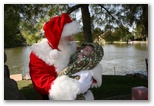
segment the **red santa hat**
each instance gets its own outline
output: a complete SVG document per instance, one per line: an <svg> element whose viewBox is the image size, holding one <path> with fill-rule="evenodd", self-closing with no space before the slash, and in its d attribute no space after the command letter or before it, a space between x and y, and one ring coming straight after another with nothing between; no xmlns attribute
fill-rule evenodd
<svg viewBox="0 0 154 106"><path fill-rule="evenodd" d="M61 37L64 36L69 36L74 34L78 32L79 26L79 24L75 21L72 22L72 21L69 15L65 13L64 13L60 16L56 16L52 18L47 22L45 24L43 28L45 33L45 35L48 40L48 42L52 48L53 49L58 49L59 42Z"/></svg>

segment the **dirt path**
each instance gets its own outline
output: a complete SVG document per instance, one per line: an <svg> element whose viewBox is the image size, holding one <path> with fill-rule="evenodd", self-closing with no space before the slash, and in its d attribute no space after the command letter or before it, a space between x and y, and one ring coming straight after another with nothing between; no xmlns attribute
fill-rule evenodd
<svg viewBox="0 0 154 106"><path fill-rule="evenodd" d="M22 80L22 74L14 74L9 76L11 77L9 78L16 80L14 81L18 81Z"/></svg>

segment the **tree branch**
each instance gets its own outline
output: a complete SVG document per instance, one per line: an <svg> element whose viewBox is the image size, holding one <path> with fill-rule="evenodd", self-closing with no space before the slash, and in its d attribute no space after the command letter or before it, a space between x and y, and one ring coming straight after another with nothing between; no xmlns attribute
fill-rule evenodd
<svg viewBox="0 0 154 106"><path fill-rule="evenodd" d="M81 7L81 4L77 4L79 5L76 5L68 9L67 12L69 14L76 10L77 9Z"/></svg>
<svg viewBox="0 0 154 106"><path fill-rule="evenodd" d="M104 6L100 4L98 4L99 6L106 10L108 14L112 16L113 19L117 19L104 7Z"/></svg>
<svg viewBox="0 0 154 106"><path fill-rule="evenodd" d="M112 15L110 16L122 25L122 23L113 16L103 5L99 4L98 3L99 6L106 10L109 15Z"/></svg>

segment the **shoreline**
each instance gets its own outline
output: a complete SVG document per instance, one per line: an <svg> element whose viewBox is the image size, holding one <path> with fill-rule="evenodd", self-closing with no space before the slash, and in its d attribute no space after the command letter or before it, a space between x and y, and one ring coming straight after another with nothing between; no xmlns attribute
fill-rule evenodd
<svg viewBox="0 0 154 106"><path fill-rule="evenodd" d="M148 41L129 41L128 44L148 44ZM113 44L127 44L127 42L114 41Z"/></svg>

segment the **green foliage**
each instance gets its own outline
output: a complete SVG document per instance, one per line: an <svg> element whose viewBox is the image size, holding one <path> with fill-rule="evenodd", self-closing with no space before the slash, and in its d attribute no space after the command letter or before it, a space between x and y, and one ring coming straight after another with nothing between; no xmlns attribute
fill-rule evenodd
<svg viewBox="0 0 154 106"><path fill-rule="evenodd" d="M99 37L105 40L105 41L109 43L113 43L113 41L121 41L119 40L124 41L128 41L132 36L130 33L128 28L123 26L122 26L115 28L115 30L114 31L108 30Z"/></svg>
<svg viewBox="0 0 154 106"><path fill-rule="evenodd" d="M134 38L132 34L130 33L126 34L126 35L123 40L123 41L127 41L128 42L130 40L134 40Z"/></svg>
<svg viewBox="0 0 154 106"><path fill-rule="evenodd" d="M92 34L93 42L98 43L98 44L103 45L104 41L105 43L104 39L101 38L101 34L104 32L99 28L98 27L92 30Z"/></svg>
<svg viewBox="0 0 154 106"><path fill-rule="evenodd" d="M84 42L84 37L83 32L79 32L78 34L74 35L74 39L78 45L81 45L82 42Z"/></svg>
<svg viewBox="0 0 154 106"><path fill-rule="evenodd" d="M138 25L135 27L137 28L139 24L140 25L144 27L143 32L145 34L141 34L144 35L148 36L148 4L125 4L121 5L123 6L122 12L123 11L125 15L125 17L123 17L123 22L127 23L128 25L133 26L134 24Z"/></svg>
<svg viewBox="0 0 154 106"><path fill-rule="evenodd" d="M102 32L100 28L96 28L92 30L92 38L93 42L98 42L99 44L99 40L98 39ZM77 43L79 45L83 42L85 42L83 32L84 31L80 32L74 36L74 39Z"/></svg>
<svg viewBox="0 0 154 106"><path fill-rule="evenodd" d="M18 30L18 26L19 28L18 24L19 26L20 17L16 10L13 8L17 7L13 5L4 5L4 35L7 35L4 37L8 38L6 37L10 38L14 38L10 35L15 35Z"/></svg>
<svg viewBox="0 0 154 106"><path fill-rule="evenodd" d="M40 42L40 38L41 40L44 36L42 29L44 21L43 19L41 20L39 21L41 22L34 24L36 25L32 27L34 28L30 28L33 30L28 30L30 26L28 28L28 26L24 28L23 27L23 31L22 29L21 32L24 37L25 38L28 45L31 45L38 42L39 40ZM22 23L20 24L24 24L26 23Z"/></svg>
<svg viewBox="0 0 154 106"><path fill-rule="evenodd" d="M102 34L102 30L101 29L97 27L98 28L93 29L92 32L92 39L95 40L95 38L96 38Z"/></svg>
<svg viewBox="0 0 154 106"><path fill-rule="evenodd" d="M126 27L121 25L120 27L116 28L114 32L113 31L114 40L117 41L122 40L123 41L127 41L129 39L127 35L129 34L129 29Z"/></svg>
<svg viewBox="0 0 154 106"><path fill-rule="evenodd" d="M72 8L70 7L76 6L76 4L5 4L4 7L4 46L6 47L10 45L20 45L26 41L22 38L24 37L29 46L30 45L39 41L43 37L39 35L43 35L42 30L43 24L49 20L52 17L56 15L60 15L63 11L67 11ZM106 35L105 39L108 41L118 40L120 39L125 40L127 41L130 35L127 31L129 25L130 26L136 24L137 28L136 26L135 33L136 37L142 38L144 36L148 36L148 5L146 4L93 4L89 4L90 17L92 30L92 39L95 40L101 33L100 34L102 27L105 31L109 30L114 32L107 37ZM73 19L77 20L83 25L82 19L83 13L81 16L77 16L81 9L79 9L75 10L70 14ZM84 35L79 34L78 40L84 41L85 37L82 36ZM142 27L139 26L143 26L141 31L138 30ZM125 25L125 28L120 26L122 26ZM18 36L20 35L21 37Z"/></svg>
<svg viewBox="0 0 154 106"><path fill-rule="evenodd" d="M39 33L34 33L34 34L27 31L23 31L22 33L24 37L25 36L27 44L30 45L31 45L38 42L42 37L43 39L43 35L42 34L38 32Z"/></svg>
<svg viewBox="0 0 154 106"><path fill-rule="evenodd" d="M5 3L4 8L4 47L13 47L19 45L21 45L24 40L22 36L21 35L20 31L19 30L19 25L20 17L16 10L17 7L14 5L9 5L11 4L6 5Z"/></svg>
<svg viewBox="0 0 154 106"><path fill-rule="evenodd" d="M134 35L134 39L136 39L145 40L146 38L146 36L144 32L145 28L143 25L139 25L134 29L133 33Z"/></svg>
<svg viewBox="0 0 154 106"><path fill-rule="evenodd" d="M114 37L112 33L112 31L108 30L102 34L101 37L103 39L107 42L109 43L113 43L114 39Z"/></svg>

